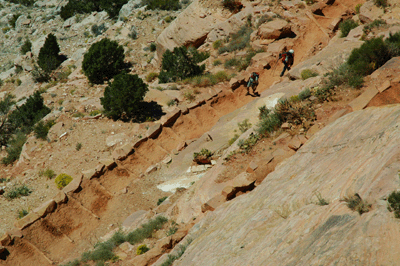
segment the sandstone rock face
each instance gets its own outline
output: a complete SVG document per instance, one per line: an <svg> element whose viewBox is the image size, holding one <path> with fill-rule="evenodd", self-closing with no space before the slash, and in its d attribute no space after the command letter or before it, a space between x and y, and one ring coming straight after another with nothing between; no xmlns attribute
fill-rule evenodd
<svg viewBox="0 0 400 266"><path fill-rule="evenodd" d="M197 47L202 44L207 37L208 33L219 23L226 20L220 10L209 10L202 5L203 1L195 0L159 35L156 41L157 51L157 56L159 61L161 60L163 53L167 50L173 50L175 47L193 45Z"/></svg>
<svg viewBox="0 0 400 266"><path fill-rule="evenodd" d="M282 163L257 187L245 197L239 197L222 205L213 212L208 212L205 218L193 227L188 236L194 240L189 246L182 258L173 265L392 265L394 261L400 261L400 255L397 251L400 240L397 221L387 209L387 201L381 200L394 190L398 189L398 171L400 167L400 104L379 108L370 108L345 115L318 132L294 155ZM372 210L361 215L350 210L340 199L358 192L361 198L372 204ZM312 191L318 191L330 204L325 206L309 203L317 201ZM387 242L387 236L391 236L391 240Z"/></svg>
<svg viewBox="0 0 400 266"><path fill-rule="evenodd" d="M384 14L384 13L383 9L376 6L373 1L369 1L367 2L361 6L359 16L360 21L364 23L370 23Z"/></svg>
<svg viewBox="0 0 400 266"><path fill-rule="evenodd" d="M131 0L121 8L119 14L119 19L121 19L129 17L132 13L132 12L136 7L138 5L141 3L141 0Z"/></svg>
<svg viewBox="0 0 400 266"><path fill-rule="evenodd" d="M259 27L258 34L261 38L262 39L275 39L279 38L282 33L282 32L290 30L290 28L289 23L285 20L281 19L277 19L270 22L268 22L264 24Z"/></svg>

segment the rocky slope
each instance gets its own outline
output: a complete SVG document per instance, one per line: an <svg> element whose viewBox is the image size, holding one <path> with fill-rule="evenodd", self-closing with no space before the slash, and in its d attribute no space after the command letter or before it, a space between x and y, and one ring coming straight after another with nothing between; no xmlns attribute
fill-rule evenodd
<svg viewBox="0 0 400 266"><path fill-rule="evenodd" d="M49 132L50 143L40 141L31 136L17 165L0 168L2 176L15 177L6 186L21 182L35 188L29 197L9 202L1 197L2 230L11 229L16 209L31 208L31 214L15 223L15 228L0 238L2 255L0 265L43 265L66 262L78 257L100 239L108 239L120 227L127 231L133 230L156 215L161 214L178 223L180 229L176 235L165 237L167 227L145 242L152 250L145 255L136 256L136 246L122 245L117 249L120 260L114 265L160 265L179 242L193 240L185 254L176 265L224 265L249 264L253 265L376 264L389 264L397 259L395 254L380 253L396 246L393 242L384 242L378 228L394 236L396 221L386 209L385 197L397 187L398 150L397 125L399 111L397 106L363 109L367 106L382 106L399 91L399 60L394 59L367 79L366 86L359 91L341 90L335 102L319 105L316 110L318 122L306 132L303 128L289 127L289 131L258 143L251 154L241 155L229 163L224 161L237 147L238 141L247 139L256 127L259 106L273 107L279 98L296 95L304 88L318 87L323 74L344 62L351 50L362 45L360 28L353 29L347 38L338 38L337 26L341 19L351 17L364 22L380 17L389 24L370 32L370 36L397 31L397 3L392 1L384 13L369 2L362 6L359 15L353 16L354 5L363 2L323 1L309 7L301 1L282 1L278 4L248 1L240 13L232 15L217 2L197 0L186 9L175 13L177 19L168 26L161 19L171 13L147 11L150 16L142 20L135 1L130 1L120 13L120 21L110 21L101 12L63 22L55 13L61 2L37 2L29 26L38 30L31 32L34 43L33 58L44 39L41 33L55 28L62 52L72 58L63 66L75 65L76 69L70 74L66 83L34 85L29 76L30 54L17 59L26 71L16 74L14 68L2 73L3 78L22 78L19 86L7 82L0 93L12 92L20 99L40 87L46 87L45 101L54 110L48 118L56 118L58 123ZM105 86L90 87L81 72L80 63L85 50L94 42L104 37L116 39L127 48L128 60L138 62L133 71L143 75L157 69L157 54L166 49L192 44L213 55L205 62L211 73L221 69L212 62L247 54L242 51L219 55L211 46L214 41L230 34L250 21L256 26L264 15L285 18L263 23L253 30L251 46L265 51L253 57L251 66L227 83L201 89L179 84L180 90L150 89L146 100L156 100L167 114L157 123L134 124L111 121L103 117L72 117L75 112L87 113L101 108L99 101ZM285 79L279 79L275 62L277 54L285 47L296 50L295 66ZM54 182L38 175L39 170L48 168L75 176L74 182L60 193L55 189ZM372 204L372 210L361 216L349 210L341 200L355 193ZM245 97L244 85L250 71L260 71L260 98ZM192 164L193 154L204 147L217 153L212 165L199 167ZM229 149L227 144L237 131L237 124L248 118L253 128L244 133ZM105 23L109 30L97 37L81 37L95 23ZM16 49L18 37L28 34L21 25L6 39L8 49ZM314 69L321 75L304 81L298 78L303 69ZM133 26L144 31L134 42L127 37ZM157 38L157 50L152 61L146 47ZM199 90L194 102L185 101L184 91ZM328 206L315 205L317 193L331 202ZM371 236L375 244L366 247L361 244ZM171 196L158 207L156 202L161 196ZM179 103L175 108L167 105L172 98ZM4 3L8 11L21 7ZM14 58L16 50L10 50L5 58ZM313 134L328 123L332 124L311 138ZM45 23L46 14L53 14L54 18ZM82 150L76 151L76 143L82 143ZM172 85L159 85L154 81L151 87ZM341 241L342 237L357 242ZM181 241L193 224L189 235ZM24 25L26 18L16 24Z"/></svg>

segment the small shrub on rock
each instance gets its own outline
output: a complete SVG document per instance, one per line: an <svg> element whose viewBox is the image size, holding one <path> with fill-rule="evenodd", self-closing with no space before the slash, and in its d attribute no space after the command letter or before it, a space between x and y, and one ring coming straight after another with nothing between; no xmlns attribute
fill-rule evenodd
<svg viewBox="0 0 400 266"><path fill-rule="evenodd" d="M236 13L242 9L243 7L243 6L241 2L236 0L223 0L223 6L229 10L234 13Z"/></svg>
<svg viewBox="0 0 400 266"><path fill-rule="evenodd" d="M58 189L61 189L68 185L73 179L72 177L64 173L58 175L55 180L55 183Z"/></svg>
<svg viewBox="0 0 400 266"><path fill-rule="evenodd" d="M339 28L341 31L341 37L346 37L352 29L356 28L358 25L358 23L351 19L347 19L339 24Z"/></svg>
<svg viewBox="0 0 400 266"><path fill-rule="evenodd" d="M181 7L179 0L142 0L141 5L143 6L147 5L147 9L154 10L158 9L161 10L179 10Z"/></svg>
<svg viewBox="0 0 400 266"><path fill-rule="evenodd" d="M342 200L344 201L348 204L347 205L351 210L356 211L361 215L364 213L369 212L370 208L371 208L371 204L368 203L361 198L358 193L357 193L350 197L346 197Z"/></svg>
<svg viewBox="0 0 400 266"><path fill-rule="evenodd" d="M302 69L301 76L302 80L305 80L309 78L318 76L318 73L317 72L310 69L304 69L303 71Z"/></svg>
<svg viewBox="0 0 400 266"><path fill-rule="evenodd" d="M146 81L148 82L152 82L154 80L158 77L158 73L152 72L150 72L146 77Z"/></svg>
<svg viewBox="0 0 400 266"><path fill-rule="evenodd" d="M33 191L30 189L25 185L17 185L13 187L12 186L11 190L6 193L5 197L9 200L16 199L14 198L19 198L23 196L27 196Z"/></svg>
<svg viewBox="0 0 400 266"><path fill-rule="evenodd" d="M101 84L108 80L112 78L128 66L124 62L125 56L123 47L119 45L116 41L112 41L106 38L100 41L95 43L90 47L88 52L84 56L82 65L82 69L84 73L88 78L91 83L97 84Z"/></svg>
<svg viewBox="0 0 400 266"><path fill-rule="evenodd" d="M169 196L164 196L166 197L159 198L157 204L157 206L161 205L168 197Z"/></svg>
<svg viewBox="0 0 400 266"><path fill-rule="evenodd" d="M194 159L192 160L198 164L207 164L211 163L211 159L213 154L212 152L205 148L203 148L199 153L195 152L193 155Z"/></svg>
<svg viewBox="0 0 400 266"><path fill-rule="evenodd" d="M388 4L387 0L373 0L375 5L379 7L380 7L384 8L388 6Z"/></svg>
<svg viewBox="0 0 400 266"><path fill-rule="evenodd" d="M141 255L145 253L150 250L147 246L148 245L144 244L139 246L138 247L136 253L137 255Z"/></svg>
<svg viewBox="0 0 400 266"><path fill-rule="evenodd" d="M35 136L35 137L39 139L46 140L47 138L48 133L50 129L55 123L55 121L54 120L50 120L46 122L41 121L36 124L34 128Z"/></svg>
<svg viewBox="0 0 400 266"><path fill-rule="evenodd" d="M395 218L400 218L400 191L394 191L389 195L388 200L388 209L390 212L394 212Z"/></svg>
<svg viewBox="0 0 400 266"><path fill-rule="evenodd" d="M26 40L23 45L22 45L20 50L22 55L25 55L26 53L31 51L32 44L30 40L28 39L26 39Z"/></svg>
<svg viewBox="0 0 400 266"><path fill-rule="evenodd" d="M25 143L27 138L26 137L24 133L20 132L18 132L9 142L7 147L6 148L7 156L2 158L1 162L6 165L12 164L14 162L19 159L23 146Z"/></svg>

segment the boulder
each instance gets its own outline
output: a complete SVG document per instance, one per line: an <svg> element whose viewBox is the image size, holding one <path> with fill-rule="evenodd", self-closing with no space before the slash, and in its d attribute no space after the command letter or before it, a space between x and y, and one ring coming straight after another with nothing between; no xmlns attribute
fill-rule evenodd
<svg viewBox="0 0 400 266"><path fill-rule="evenodd" d="M156 60L158 61L162 59L163 53L167 50L172 50L176 47L194 45L192 46L198 47L203 44L211 30L220 23L226 20L226 17L222 16L222 12L210 11L208 9L204 4L208 2L198 0L194 0L187 8L180 13L177 17L158 37L156 41L157 53Z"/></svg>
<svg viewBox="0 0 400 266"><path fill-rule="evenodd" d="M161 133L162 129L162 125L159 123L155 123L155 124L149 127L146 134L147 138L149 138L153 139L157 138L160 133Z"/></svg>
<svg viewBox="0 0 400 266"><path fill-rule="evenodd" d="M33 210L33 212L37 213L40 217L43 217L52 212L55 210L57 205L54 199L52 199L48 201L43 203L41 206Z"/></svg>
<svg viewBox="0 0 400 266"><path fill-rule="evenodd" d="M61 190L66 194L71 193L73 193L78 190L81 184L83 177L81 174L80 176L76 177L65 187Z"/></svg>
<svg viewBox="0 0 400 266"><path fill-rule="evenodd" d="M378 19L384 14L384 10L381 8L377 7L374 3L374 1L368 1L362 5L360 9L359 18L362 23L370 23L376 19Z"/></svg>
<svg viewBox="0 0 400 266"><path fill-rule="evenodd" d="M63 203L65 203L67 201L67 197L63 191L60 191L53 199L57 205Z"/></svg>
<svg viewBox="0 0 400 266"><path fill-rule="evenodd" d="M291 31L289 23L285 20L281 19L277 19L263 24L259 27L257 35L262 39L278 39L281 35L284 32Z"/></svg>
<svg viewBox="0 0 400 266"><path fill-rule="evenodd" d="M140 5L141 1L142 0L130 0L128 3L122 6L119 12L119 20L122 20L129 17L136 8Z"/></svg>
<svg viewBox="0 0 400 266"><path fill-rule="evenodd" d="M121 134L112 135L108 137L107 137L106 141L106 145L109 147L113 147L113 146L118 144L122 145L123 144L128 140L128 136L124 133L119 133Z"/></svg>
<svg viewBox="0 0 400 266"><path fill-rule="evenodd" d="M30 225L42 217L38 214L34 212L32 212L30 213L24 217L18 220L14 223L14 225L17 229L22 230Z"/></svg>
<svg viewBox="0 0 400 266"><path fill-rule="evenodd" d="M181 114L181 110L179 108L175 107L173 110L162 117L161 116L160 122L163 127L168 126L172 126L173 124L178 118Z"/></svg>
<svg viewBox="0 0 400 266"><path fill-rule="evenodd" d="M0 245L3 246L7 246L11 243L11 239L10 235L6 233L7 234L5 234L1 237L0 238Z"/></svg>
<svg viewBox="0 0 400 266"><path fill-rule="evenodd" d="M130 143L126 143L126 144L119 147L113 151L112 156L112 157L114 161L120 160L125 160L127 157L128 156L134 152L133 145Z"/></svg>

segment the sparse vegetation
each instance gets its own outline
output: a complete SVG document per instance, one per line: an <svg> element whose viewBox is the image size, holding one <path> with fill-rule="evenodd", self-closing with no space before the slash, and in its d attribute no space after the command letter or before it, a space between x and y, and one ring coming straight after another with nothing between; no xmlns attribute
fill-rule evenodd
<svg viewBox="0 0 400 266"><path fill-rule="evenodd" d="M47 138L48 133L50 129L55 123L55 121L53 120L48 120L50 121L42 122L44 121L39 121L34 127L35 137L39 139L46 140Z"/></svg>
<svg viewBox="0 0 400 266"><path fill-rule="evenodd" d="M141 5L143 6L147 5L147 9L154 10L158 9L159 10L179 10L181 7L179 0L142 0Z"/></svg>
<svg viewBox="0 0 400 266"><path fill-rule="evenodd" d="M395 219L396 218L400 218L400 191L394 191L389 195L388 200L388 207L387 207L390 212L394 212Z"/></svg>
<svg viewBox="0 0 400 266"><path fill-rule="evenodd" d="M260 138L261 137L257 134L254 134L252 132L248 138L244 140L242 139L238 141L238 144L237 144L240 150L240 152L245 153L247 153L251 151L251 150L255 145Z"/></svg>
<svg viewBox="0 0 400 266"><path fill-rule="evenodd" d="M178 250L176 253L176 254L171 255L171 254L168 255L168 259L164 261L161 265L162 266L171 266L175 260L179 259L184 253L192 241L192 239L188 239L185 244L179 245Z"/></svg>
<svg viewBox="0 0 400 266"><path fill-rule="evenodd" d="M212 45L215 50L219 49L222 45L223 47L223 41L221 40L217 40L213 42L213 45Z"/></svg>
<svg viewBox="0 0 400 266"><path fill-rule="evenodd" d="M360 13L360 9L362 5L363 4L358 4L355 6L355 10L356 14L359 14Z"/></svg>
<svg viewBox="0 0 400 266"><path fill-rule="evenodd" d="M20 50L22 55L25 55L26 53L31 51L32 44L30 40L28 39L26 39L26 40L23 45L22 45Z"/></svg>
<svg viewBox="0 0 400 266"><path fill-rule="evenodd" d="M72 177L64 173L58 175L55 180L55 183L58 189L61 189L68 185L73 179Z"/></svg>
<svg viewBox="0 0 400 266"><path fill-rule="evenodd" d="M213 154L212 152L205 148L201 148L203 149L199 152L194 152L193 157L194 159L192 160L198 164L207 164L211 162L211 158L212 158Z"/></svg>
<svg viewBox="0 0 400 266"><path fill-rule="evenodd" d="M309 69L304 69L303 71L302 69L301 76L302 80L306 80L306 79L318 76L318 73L316 71Z"/></svg>
<svg viewBox="0 0 400 266"><path fill-rule="evenodd" d="M344 200L347 204L347 205L351 210L356 211L361 215L369 211L372 205L362 199L359 195L358 193L357 193L352 196L348 197L344 197L343 202Z"/></svg>
<svg viewBox="0 0 400 266"><path fill-rule="evenodd" d="M12 164L15 161L19 159L24 143L25 145L26 140L26 136L22 132L18 132L15 136L11 138L12 139L8 142L8 146L6 148L7 156L2 158L1 162L6 165Z"/></svg>
<svg viewBox="0 0 400 266"><path fill-rule="evenodd" d="M316 192L315 195L316 196L318 201L317 204L321 206L329 205L329 202L323 198L319 192Z"/></svg>
<svg viewBox="0 0 400 266"><path fill-rule="evenodd" d="M22 197L23 196L28 196L31 192L32 194L32 190L25 185L16 185L12 187L11 190L6 193L5 196L6 199L10 200Z"/></svg>
<svg viewBox="0 0 400 266"><path fill-rule="evenodd" d="M24 209L20 209L19 211L18 209L17 219L20 219L24 217L30 213L28 211Z"/></svg>
<svg viewBox="0 0 400 266"><path fill-rule="evenodd" d="M150 72L146 77L146 81L148 82L152 82L154 80L158 77L158 73L152 72Z"/></svg>
<svg viewBox="0 0 400 266"><path fill-rule="evenodd" d="M387 0L373 0L375 5L378 7L380 7L384 8L388 6L388 4Z"/></svg>
<svg viewBox="0 0 400 266"><path fill-rule="evenodd" d="M17 19L22 15L19 13L16 14L13 14L10 20L9 21L10 26L13 28L15 28Z"/></svg>
<svg viewBox="0 0 400 266"><path fill-rule="evenodd" d="M380 19L376 19L370 23L365 25L363 29L364 34L369 34L374 28L378 28L383 25L386 25L386 22L384 20Z"/></svg>
<svg viewBox="0 0 400 266"><path fill-rule="evenodd" d="M39 176L44 176L48 178L49 179L51 179L55 177L56 176L55 172L51 169L47 168L48 169L39 171Z"/></svg>
<svg viewBox="0 0 400 266"><path fill-rule="evenodd" d="M79 151L82 147L82 143L77 143L76 146L76 150Z"/></svg>
<svg viewBox="0 0 400 266"><path fill-rule="evenodd" d="M358 25L358 23L351 19L347 19L339 24L339 28L341 31L341 37L346 37L352 29L356 28Z"/></svg>
<svg viewBox="0 0 400 266"><path fill-rule="evenodd" d="M307 89L302 90L299 94L298 96L301 101L302 101L310 97L311 95L311 90L309 88L305 88Z"/></svg>
<svg viewBox="0 0 400 266"><path fill-rule="evenodd" d="M229 37L230 42L229 40L228 44L218 49L218 53L221 54L226 52L230 52L244 49L245 48L249 45L250 41L250 36L252 32L252 28L248 26L243 26L239 31L233 34Z"/></svg>
<svg viewBox="0 0 400 266"><path fill-rule="evenodd" d="M107 31L107 28L103 22L102 24L98 25L96 24L92 25L91 30L91 31L95 37L96 37L102 34L103 32Z"/></svg>

